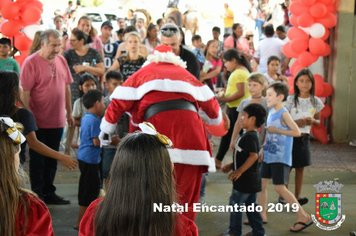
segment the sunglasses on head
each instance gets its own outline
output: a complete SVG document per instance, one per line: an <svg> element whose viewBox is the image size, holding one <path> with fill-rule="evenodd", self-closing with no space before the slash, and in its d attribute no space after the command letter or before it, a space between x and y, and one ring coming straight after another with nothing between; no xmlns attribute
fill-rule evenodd
<svg viewBox="0 0 356 236"><path fill-rule="evenodd" d="M165 28L160 30L163 35L168 35L170 36L178 32L178 30L179 29L175 28L171 27L173 28Z"/></svg>

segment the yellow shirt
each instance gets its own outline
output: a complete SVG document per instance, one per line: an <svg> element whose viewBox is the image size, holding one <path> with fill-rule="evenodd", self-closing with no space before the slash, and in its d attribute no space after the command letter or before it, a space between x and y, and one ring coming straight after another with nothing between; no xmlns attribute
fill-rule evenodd
<svg viewBox="0 0 356 236"><path fill-rule="evenodd" d="M225 28L229 28L233 26L234 22L234 18L224 17L224 26ZM234 14L232 10L230 9L226 9L226 14L232 16L234 16Z"/></svg>
<svg viewBox="0 0 356 236"><path fill-rule="evenodd" d="M231 74L228 80L227 89L226 87L225 97L228 97L232 95L238 91L236 83L245 83L245 95L238 99L233 101L229 102L226 103L229 108L237 108L242 100L251 96L249 92L248 86L248 82L247 80L250 74L248 71L241 69L235 69Z"/></svg>

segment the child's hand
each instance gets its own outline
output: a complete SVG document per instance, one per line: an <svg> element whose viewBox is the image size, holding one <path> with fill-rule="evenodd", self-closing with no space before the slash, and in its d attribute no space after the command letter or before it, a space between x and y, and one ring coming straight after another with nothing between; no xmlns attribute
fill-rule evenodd
<svg viewBox="0 0 356 236"><path fill-rule="evenodd" d="M273 133L277 133L278 131L279 130L275 127L273 126L269 126L265 128L267 129L266 130L270 133L272 134Z"/></svg>
<svg viewBox="0 0 356 236"><path fill-rule="evenodd" d="M231 164L226 165L222 168L222 172L224 173L228 173L229 171L233 169L233 163L229 163Z"/></svg>
<svg viewBox="0 0 356 236"><path fill-rule="evenodd" d="M228 177L228 179L230 179L232 181L236 181L241 175L241 173L237 170L236 170L231 173L230 174Z"/></svg>
<svg viewBox="0 0 356 236"><path fill-rule="evenodd" d="M306 125L312 125L313 119L312 117L309 117L305 118Z"/></svg>
<svg viewBox="0 0 356 236"><path fill-rule="evenodd" d="M60 162L69 169L71 170L75 169L78 163L79 162L75 159L74 159L68 155L63 155L61 160L60 158Z"/></svg>
<svg viewBox="0 0 356 236"><path fill-rule="evenodd" d="M221 161L215 158L215 163L216 169L220 169L221 167Z"/></svg>
<svg viewBox="0 0 356 236"><path fill-rule="evenodd" d="M119 143L121 140L118 135L114 135L113 137L112 135L111 141L112 142L109 144L114 145L120 144Z"/></svg>
<svg viewBox="0 0 356 236"><path fill-rule="evenodd" d="M295 120L295 122L298 126L299 127L304 127L308 124L307 123L306 119L302 118L302 119Z"/></svg>

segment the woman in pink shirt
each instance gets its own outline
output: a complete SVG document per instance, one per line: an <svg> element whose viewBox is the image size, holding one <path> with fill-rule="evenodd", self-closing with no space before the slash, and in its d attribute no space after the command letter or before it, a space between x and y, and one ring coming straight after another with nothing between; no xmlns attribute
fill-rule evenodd
<svg viewBox="0 0 356 236"><path fill-rule="evenodd" d="M241 54L249 61L251 60L253 56L250 52L249 42L247 40L243 35L243 29L241 24L237 23L235 23L232 27L232 31L233 31L232 35L228 37L225 41L224 46L224 51L225 51L232 48L236 48L240 54Z"/></svg>

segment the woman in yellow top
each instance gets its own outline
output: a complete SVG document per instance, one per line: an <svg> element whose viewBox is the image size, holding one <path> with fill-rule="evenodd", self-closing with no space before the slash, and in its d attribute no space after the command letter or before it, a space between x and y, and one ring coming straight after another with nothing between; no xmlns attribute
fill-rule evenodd
<svg viewBox="0 0 356 236"><path fill-rule="evenodd" d="M242 100L246 98L251 96L249 92L247 80L251 72L251 68L248 62L244 56L239 53L236 49L228 49L223 55L223 59L226 69L232 73L229 77L228 82L224 96L218 96L217 99L222 102L226 103L228 107L228 116L230 120L231 124L234 124L237 120L238 114L237 108ZM233 125L231 125L229 130L227 134L221 138L221 140L216 159L221 162L229 148L230 143L233 130Z"/></svg>

